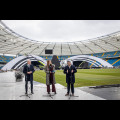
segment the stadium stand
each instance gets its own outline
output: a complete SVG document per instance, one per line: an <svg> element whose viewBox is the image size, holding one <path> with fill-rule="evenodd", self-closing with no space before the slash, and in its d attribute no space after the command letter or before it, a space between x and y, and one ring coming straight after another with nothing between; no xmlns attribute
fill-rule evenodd
<svg viewBox="0 0 120 120"><path fill-rule="evenodd" d="M120 51L113 51L115 52L111 52L101 53L90 54L88 55L95 56L101 58L105 60L109 63L116 67L116 66L120 66ZM0 55L0 62L3 63L7 63L14 59L16 57L10 56L6 56ZM62 56L57 56L57 57L59 61L64 60L70 57L75 56L73 55L66 56L68 55L64 56L66 55ZM52 60L52 57L54 56L39 56L45 59L46 60ZM90 64L89 65L90 69L91 68L96 66L92 63Z"/></svg>
<svg viewBox="0 0 120 120"><path fill-rule="evenodd" d="M120 66L120 59L119 61L120 57L120 51L115 51L113 52L99 53L91 54L87 54L89 55L101 58L105 60L109 63L113 65L114 66ZM74 56L76 55L71 55L67 56L58 56L58 59L59 61L64 60L70 57ZM49 60L47 59L52 60L52 56L39 56L45 59L45 60ZM92 64L94 63L88 65L91 67L96 67Z"/></svg>
<svg viewBox="0 0 120 120"><path fill-rule="evenodd" d="M0 55L0 62L3 63L1 62L6 63L7 63L11 61L11 60L15 58L16 57L10 56L4 56Z"/></svg>
<svg viewBox="0 0 120 120"><path fill-rule="evenodd" d="M114 66L120 66L120 58L116 59L115 57L115 59L113 58L111 59L109 59L108 62Z"/></svg>
<svg viewBox="0 0 120 120"><path fill-rule="evenodd" d="M113 51L115 52L110 52L102 53L94 54L92 55L103 59L104 59L109 63L113 65L114 67L119 66L120 66L120 51Z"/></svg>

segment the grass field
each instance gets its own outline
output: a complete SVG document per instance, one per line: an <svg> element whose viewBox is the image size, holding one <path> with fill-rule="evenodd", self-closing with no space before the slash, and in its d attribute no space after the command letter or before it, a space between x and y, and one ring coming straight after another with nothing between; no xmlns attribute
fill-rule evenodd
<svg viewBox="0 0 120 120"><path fill-rule="evenodd" d="M120 69L79 69L75 75L76 80L75 85L75 87L90 86L106 85L119 84L120 84ZM64 72L61 70L56 70L55 76L56 80L56 82L64 86L66 86L66 75L62 73ZM46 83L46 76L45 72L41 70L42 71L35 71L34 76L34 80L39 82L42 83Z"/></svg>

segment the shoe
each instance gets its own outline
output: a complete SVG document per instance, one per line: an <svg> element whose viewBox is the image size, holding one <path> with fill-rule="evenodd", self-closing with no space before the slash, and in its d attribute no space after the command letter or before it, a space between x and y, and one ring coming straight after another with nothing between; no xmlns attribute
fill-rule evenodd
<svg viewBox="0 0 120 120"><path fill-rule="evenodd" d="M50 94L50 92L47 93Z"/></svg>
<svg viewBox="0 0 120 120"><path fill-rule="evenodd" d="M32 94L34 94L33 90L31 93Z"/></svg>
<svg viewBox="0 0 120 120"><path fill-rule="evenodd" d="M69 96L68 92L66 95L65 93L65 96Z"/></svg>
<svg viewBox="0 0 120 120"><path fill-rule="evenodd" d="M57 94L56 91L55 94Z"/></svg>
<svg viewBox="0 0 120 120"><path fill-rule="evenodd" d="M29 93L25 92L26 95Z"/></svg>
<svg viewBox="0 0 120 120"><path fill-rule="evenodd" d="M74 96L74 93L71 95Z"/></svg>

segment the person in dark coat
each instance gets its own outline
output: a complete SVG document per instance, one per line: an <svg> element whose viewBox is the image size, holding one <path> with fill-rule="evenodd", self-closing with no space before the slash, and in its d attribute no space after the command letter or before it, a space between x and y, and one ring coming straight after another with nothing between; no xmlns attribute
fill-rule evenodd
<svg viewBox="0 0 120 120"><path fill-rule="evenodd" d="M70 92L70 86L71 84L71 88L72 96L74 96L74 89L75 77L74 73L78 72L77 71L74 65L71 65L71 61L67 61L67 65L64 69L64 74L66 74L66 78L67 88L67 94L64 96L68 96Z"/></svg>
<svg viewBox="0 0 120 120"><path fill-rule="evenodd" d="M26 93L24 94L27 94L28 90L28 81L30 81L31 85L31 93L34 94L33 91L33 74L35 70L34 69L33 65L31 64L31 60L28 59L27 61L27 65L24 66L23 72L25 75L25 87Z"/></svg>

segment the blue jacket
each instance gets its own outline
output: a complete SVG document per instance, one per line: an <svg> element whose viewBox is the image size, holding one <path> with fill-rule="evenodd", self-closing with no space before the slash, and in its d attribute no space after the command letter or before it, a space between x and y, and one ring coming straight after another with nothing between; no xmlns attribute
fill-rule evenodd
<svg viewBox="0 0 120 120"><path fill-rule="evenodd" d="M73 84L74 82L75 84L75 77L74 73L78 72L77 71L74 65L71 65L70 69L67 65L64 69L64 74L66 74L66 83L70 83L71 79ZM73 73L71 73L71 70L73 70ZM71 75L72 77L73 78L70 77ZM68 74L67 72L68 69Z"/></svg>
<svg viewBox="0 0 120 120"><path fill-rule="evenodd" d="M35 70L34 69L33 65L30 65L30 69L27 65L25 65L23 71L23 72L25 75L25 82L26 80L29 81L33 81L33 74ZM32 73L31 74L27 74L27 72L29 72L32 71Z"/></svg>

